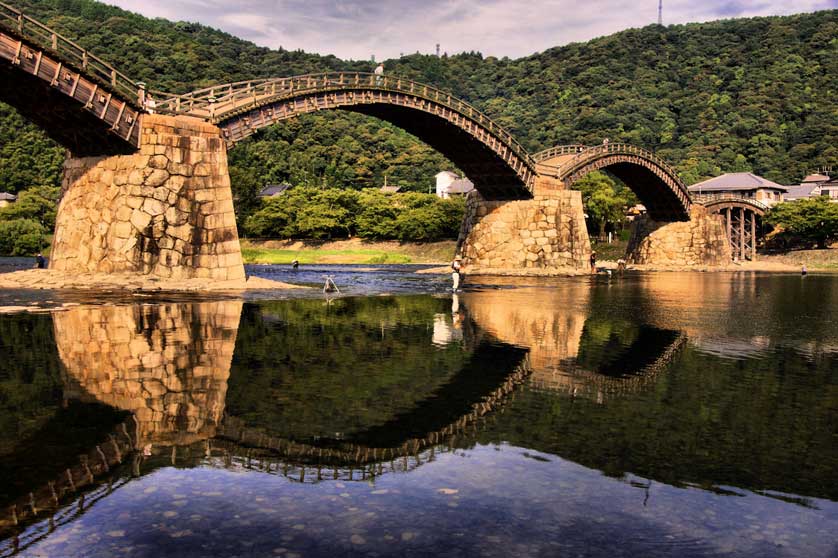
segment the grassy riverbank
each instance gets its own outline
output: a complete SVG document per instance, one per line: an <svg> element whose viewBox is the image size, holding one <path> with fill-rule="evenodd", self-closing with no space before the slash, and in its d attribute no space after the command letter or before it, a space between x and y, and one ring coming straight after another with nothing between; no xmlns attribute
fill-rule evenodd
<svg viewBox="0 0 838 558"><path fill-rule="evenodd" d="M838 248L830 248L832 249L808 250L795 250L779 254L758 254L758 260L761 261L794 266L798 268L805 264L809 270L838 271Z"/></svg>
<svg viewBox="0 0 838 558"><path fill-rule="evenodd" d="M357 239L330 241L294 241L252 241L244 239L241 243L244 262L252 264L287 264L296 259L302 264L403 264L414 263L425 264L448 263L453 257L456 241L447 241L424 243L403 243L391 241L374 242Z"/></svg>

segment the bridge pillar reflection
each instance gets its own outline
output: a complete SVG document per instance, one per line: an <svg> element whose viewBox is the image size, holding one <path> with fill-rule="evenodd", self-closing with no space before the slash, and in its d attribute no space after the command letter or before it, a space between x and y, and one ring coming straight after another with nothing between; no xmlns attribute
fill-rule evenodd
<svg viewBox="0 0 838 558"><path fill-rule="evenodd" d="M132 434L139 447L149 443L168 445L183 445L213 437L224 413L227 386L243 302L231 301L78 307L55 313L53 317L56 343L63 369L66 398L89 402L99 402L132 413L138 429Z"/></svg>
<svg viewBox="0 0 838 558"><path fill-rule="evenodd" d="M155 115L144 115L141 121L140 152L132 155L77 158L68 158L64 166L61 201L58 209L50 268L73 273L136 273L174 280L200 278L237 283L245 281L233 206L225 144L217 127L192 118Z"/></svg>
<svg viewBox="0 0 838 558"><path fill-rule="evenodd" d="M533 199L502 201L485 200L476 190L468 195L465 215L458 242L458 254L462 254L464 269L468 273L488 273L525 270L529 272L550 271L589 270L591 248L584 217L581 192L565 189L561 182L542 175L536 179Z"/></svg>

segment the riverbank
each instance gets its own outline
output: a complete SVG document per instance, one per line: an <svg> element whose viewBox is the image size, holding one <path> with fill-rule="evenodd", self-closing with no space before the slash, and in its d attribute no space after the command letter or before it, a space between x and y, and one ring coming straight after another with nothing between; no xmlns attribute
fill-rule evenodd
<svg viewBox="0 0 838 558"><path fill-rule="evenodd" d="M219 280L198 278L175 280L131 273L98 273L76 274L47 269L28 269L0 274L0 289L65 290L89 290L139 292L177 291L186 292L236 292L256 290L291 290L308 288L300 285L253 276L246 279L221 281Z"/></svg>
<svg viewBox="0 0 838 558"><path fill-rule="evenodd" d="M359 239L351 239L328 241L304 240L282 240L254 241L243 239L241 243L243 260L247 264L289 264L295 259L301 264L434 264L448 263L452 260L457 242L452 240L423 243L388 241L370 241Z"/></svg>
<svg viewBox="0 0 838 558"><path fill-rule="evenodd" d="M780 265L791 266L798 270L805 264L809 270L838 271L838 248L833 248L829 249L809 250L795 250L779 254L759 254L758 261Z"/></svg>

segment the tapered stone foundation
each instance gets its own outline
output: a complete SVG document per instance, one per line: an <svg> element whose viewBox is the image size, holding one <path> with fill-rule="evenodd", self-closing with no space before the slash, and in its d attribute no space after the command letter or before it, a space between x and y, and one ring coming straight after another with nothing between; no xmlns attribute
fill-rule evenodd
<svg viewBox="0 0 838 558"><path fill-rule="evenodd" d="M671 267L718 266L728 265L731 260L731 253L721 215L709 213L702 205L694 204L691 210L691 217L689 221L667 223L654 221L643 215L632 224L631 235L627 251L627 263Z"/></svg>
<svg viewBox="0 0 838 558"><path fill-rule="evenodd" d="M552 183L549 179L539 178L533 199L510 201L487 201L474 190L467 199L465 218L461 230L457 249L463 260L464 273L541 274L586 271L590 269L589 260L591 249L585 222L580 192L563 189L560 183Z"/></svg>
<svg viewBox="0 0 838 558"><path fill-rule="evenodd" d="M192 118L145 115L142 120L141 146L139 154L123 156L68 158L64 166L61 201L59 206L50 264L52 270L74 273L112 273L127 272L173 280L200 278L244 284L244 273L234 213L225 146L218 128Z"/></svg>

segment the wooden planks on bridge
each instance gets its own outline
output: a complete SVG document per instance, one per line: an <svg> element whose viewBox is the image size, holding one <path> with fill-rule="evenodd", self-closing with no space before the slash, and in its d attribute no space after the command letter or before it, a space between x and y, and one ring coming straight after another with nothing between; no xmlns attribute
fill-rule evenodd
<svg viewBox="0 0 838 558"><path fill-rule="evenodd" d="M78 110L87 111L106 125L110 133L120 138L135 148L139 146L140 130L139 120L141 111L129 101L108 87L88 77L78 69L61 61L58 56L44 49L40 49L5 31L0 29L0 60L22 72L40 80L44 85L78 103Z"/></svg>

